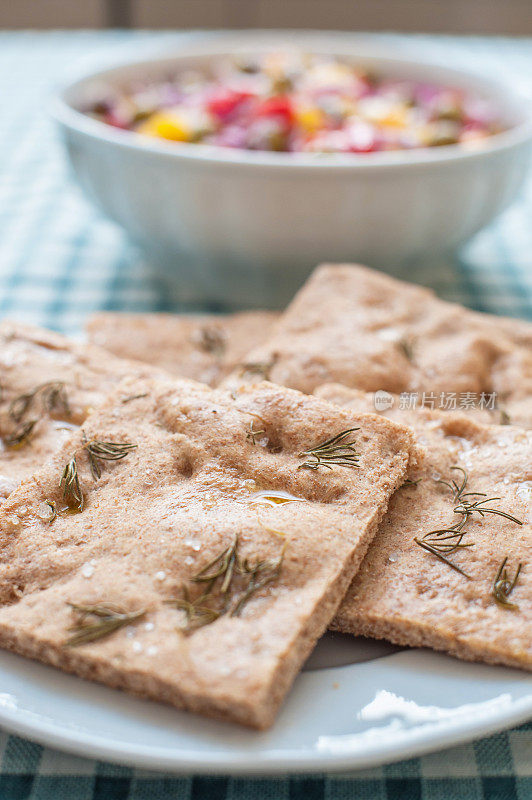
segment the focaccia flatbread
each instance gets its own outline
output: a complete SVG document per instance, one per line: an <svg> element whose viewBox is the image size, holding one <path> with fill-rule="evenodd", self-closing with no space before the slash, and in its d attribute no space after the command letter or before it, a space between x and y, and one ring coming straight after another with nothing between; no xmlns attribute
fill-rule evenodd
<svg viewBox="0 0 532 800"><path fill-rule="evenodd" d="M522 321L481 314L437 298L431 290L396 280L380 272L356 265L326 265L318 268L296 296L266 342L251 351L230 380L233 385L260 377L309 393L323 383L334 382L366 391L384 390L393 393L415 393L417 402L443 410L450 408L478 408L490 410L493 423L504 422L532 427L532 325Z"/></svg>
<svg viewBox="0 0 532 800"><path fill-rule="evenodd" d="M87 329L90 340L120 357L140 360L157 366L176 376L195 380L215 386L236 367L250 349L261 343L267 338L278 315L268 311L252 311L223 316L207 315L195 316L155 313L142 313L138 314L105 312L94 315L88 320Z"/></svg>
<svg viewBox="0 0 532 800"><path fill-rule="evenodd" d="M307 655L331 620L375 532L392 493L401 485L415 451L410 430L373 415L357 414L274 384L263 383L243 390L236 399L230 394L188 381L125 381L62 446L45 467L15 489L0 511L0 645L88 678L200 713L263 728L271 724L281 702ZM119 627L105 637L83 644L88 627L114 625ZM341 446L319 444L339 434Z"/></svg>
<svg viewBox="0 0 532 800"><path fill-rule="evenodd" d="M162 372L146 365L117 358L97 347L73 342L54 332L28 325L5 321L0 324L0 503L25 478L41 467L46 460L69 435L124 377L136 375L140 377L153 376Z"/></svg>
<svg viewBox="0 0 532 800"><path fill-rule="evenodd" d="M407 411L395 407L383 413L389 418L412 426L418 442L426 448L425 462L411 474L410 479L392 498L386 516L331 626L337 630L377 638L384 638L401 645L428 646L465 659L532 669L532 432L520 428L482 425L463 415L429 411ZM346 387L330 385L317 390L317 395L360 414L368 407L368 398ZM423 546L428 546L467 574L468 578ZM467 476L467 483L458 498L453 482L460 488ZM464 508L476 506L466 518ZM521 564L515 587L510 587ZM494 511L516 518L520 524ZM465 519L465 523L459 531L456 526Z"/></svg>

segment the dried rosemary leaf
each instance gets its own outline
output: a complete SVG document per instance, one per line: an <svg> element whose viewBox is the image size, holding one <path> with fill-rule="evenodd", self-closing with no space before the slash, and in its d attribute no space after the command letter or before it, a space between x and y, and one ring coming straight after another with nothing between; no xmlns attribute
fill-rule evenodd
<svg viewBox="0 0 532 800"><path fill-rule="evenodd" d="M256 445L256 437L265 434L265 429L255 430L254 427L254 422L252 421L249 426L246 432L246 440L251 441L253 445Z"/></svg>
<svg viewBox="0 0 532 800"><path fill-rule="evenodd" d="M434 551L446 554L450 554L461 548L468 548L474 546L474 542L463 542L463 538L468 534L462 528L464 521L462 521L452 528L431 531L423 536L421 541L430 546Z"/></svg>
<svg viewBox="0 0 532 800"><path fill-rule="evenodd" d="M146 609L133 612L126 612L109 605L88 605L69 603L68 604L78 616L78 622L68 629L71 634L65 643L69 648L93 642L109 636L117 630L142 618L146 613Z"/></svg>
<svg viewBox="0 0 532 800"><path fill-rule="evenodd" d="M280 573L287 544L285 540L281 553L277 558L267 559L253 563L246 559L237 563L237 569L240 574L249 577L247 586L231 611L231 616L238 616L254 594L277 579Z"/></svg>
<svg viewBox="0 0 532 800"><path fill-rule="evenodd" d="M67 463L63 471L60 483L60 487L63 491L63 498L69 508L82 512L84 505L84 499L79 480L77 462L74 456Z"/></svg>
<svg viewBox="0 0 532 800"><path fill-rule="evenodd" d="M124 458L138 445L130 443L116 443L93 440L83 445L88 454L91 472L94 480L100 479L101 475L100 461L116 461Z"/></svg>
<svg viewBox="0 0 532 800"><path fill-rule="evenodd" d="M397 343L398 348L399 348L408 361L413 362L414 360L414 340L411 338L405 338L400 339Z"/></svg>
<svg viewBox="0 0 532 800"><path fill-rule="evenodd" d="M454 499L457 504L454 509L454 513L462 515L465 520L477 512L482 518L487 514L497 515L522 526L523 522L503 510L496 508L489 508L484 504L496 501L502 499L499 497L488 497L485 493L473 492L465 492L468 482L468 473L461 467L453 466L451 469L462 473L462 479L459 485L454 479L450 482L439 479L438 482L448 487L453 493Z"/></svg>
<svg viewBox="0 0 532 800"><path fill-rule="evenodd" d="M427 551L449 566L450 568L459 573L468 579L471 579L471 576L451 561L442 553L432 547L431 545L416 537L415 536L414 540L419 546Z"/></svg>
<svg viewBox="0 0 532 800"><path fill-rule="evenodd" d="M519 520L501 509L487 507L486 504L502 498L496 497L489 497L484 493L465 491L468 483L468 473L462 467L452 466L451 470L462 473L459 481L452 478L448 481L440 479L436 482L449 488L456 504L452 512L461 516L461 520L453 526L429 532L420 539L416 537L414 541L421 547L441 560L454 570L468 578L471 577L448 559L447 555L451 554L457 550L474 546L474 542L464 542L463 538L468 534L463 528L473 514L477 513L483 518L486 514L490 514L502 517L519 525L524 524ZM501 570L505 568L503 563Z"/></svg>
<svg viewBox="0 0 532 800"><path fill-rule="evenodd" d="M213 325L205 325L198 329L193 336L193 341L198 348L219 358L223 357L227 347L227 338L223 330Z"/></svg>
<svg viewBox="0 0 532 800"><path fill-rule="evenodd" d="M265 380L269 380L271 370L275 363L275 359L270 359L272 360L260 362L248 362L241 365L240 370L241 375L249 374L250 375L256 375Z"/></svg>
<svg viewBox="0 0 532 800"><path fill-rule="evenodd" d="M147 397L149 393L140 393L134 395L128 396L121 399L121 404L126 404L137 399L141 399Z"/></svg>
<svg viewBox="0 0 532 800"><path fill-rule="evenodd" d="M331 469L335 465L339 466L352 467L358 466L359 455L355 448L355 442L348 440L349 436L360 428L351 428L342 431L333 437L299 454L299 458L306 458L305 462L299 465L298 469L308 469L317 470L321 466Z"/></svg>
<svg viewBox="0 0 532 800"><path fill-rule="evenodd" d="M185 612L185 624L180 626L180 630L186 633L191 633L196 630L215 621L220 616L220 612L201 604L205 598L205 594L193 601L189 599L188 592L185 587L183 598L177 598L166 601L166 605L171 605L176 608Z"/></svg>
<svg viewBox="0 0 532 800"><path fill-rule="evenodd" d="M190 633L217 620L223 615L238 616L246 605L257 592L277 579L281 569L287 542L285 541L280 555L276 558L253 561L241 558L238 551L239 539L237 535L231 544L194 575L190 579L193 584L198 583L206 585L202 593L195 600L191 599L189 590L185 585L182 597L169 599L166 603L185 612L185 624L179 627L183 632Z"/></svg>
<svg viewBox="0 0 532 800"><path fill-rule="evenodd" d="M238 536L236 536L232 544L223 551L191 578L192 581L198 583L210 583L216 581L216 579L223 576L224 579L223 584L227 589L227 575L230 574L229 583L233 573L238 545Z"/></svg>
<svg viewBox="0 0 532 800"><path fill-rule="evenodd" d="M500 566L494 581L492 591L492 595L498 604L507 610L518 610L518 605L511 602L508 599L516 585L523 565L520 561L518 565L513 579L510 580L506 566L509 557L505 557Z"/></svg>
<svg viewBox="0 0 532 800"><path fill-rule="evenodd" d="M43 413L63 412L66 416L70 416L71 414L64 382L58 381L53 381L41 384L36 387L30 392L22 394L12 400L9 407L9 415L16 422L20 422L25 415L38 399L41 401Z"/></svg>
<svg viewBox="0 0 532 800"><path fill-rule="evenodd" d="M8 447L13 447L24 443L28 440L32 433L34 428L38 421L37 419L33 419L21 424L10 434L4 437L3 442Z"/></svg>

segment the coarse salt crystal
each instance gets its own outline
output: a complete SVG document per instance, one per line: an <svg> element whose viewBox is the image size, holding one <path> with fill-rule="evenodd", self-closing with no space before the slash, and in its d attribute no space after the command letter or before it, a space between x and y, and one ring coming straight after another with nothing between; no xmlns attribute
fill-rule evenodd
<svg viewBox="0 0 532 800"><path fill-rule="evenodd" d="M91 563L87 563L83 565L81 572L83 576L83 577L88 579L91 578L94 573L94 565Z"/></svg>

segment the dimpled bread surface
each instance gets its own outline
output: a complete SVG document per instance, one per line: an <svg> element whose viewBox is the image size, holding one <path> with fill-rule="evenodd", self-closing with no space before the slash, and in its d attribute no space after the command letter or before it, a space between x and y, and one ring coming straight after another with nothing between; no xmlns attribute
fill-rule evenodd
<svg viewBox="0 0 532 800"><path fill-rule="evenodd" d="M468 416L424 410L401 410L397 406L383 413L389 418L412 426L419 444L426 448L425 461L410 474L415 484L408 483L395 494L360 569L352 583L332 625L333 629L376 638L384 638L403 645L432 647L465 659L532 669L532 432L511 426L489 426L477 423ZM463 481L463 473L453 467L460 467L468 476L467 492L483 492L489 498L497 498L479 507L500 509L521 521L521 525L498 515L473 513L464 528L467 532L461 543L473 544L446 554L447 558L469 575L468 579L416 544L414 537L422 540L427 533L456 524L462 517L453 511L457 504L449 487L438 481ZM365 411L371 402L369 397L336 384L317 389L318 396L359 413ZM507 599L514 609L498 605L493 595L494 581L505 557L508 577L512 581L518 566L522 565L517 583ZM481 495L467 497L472 503L483 499Z"/></svg>
<svg viewBox="0 0 532 800"><path fill-rule="evenodd" d="M137 359L157 366L179 377L189 378L214 386L236 367L248 351L262 342L269 334L278 315L268 311L252 311L223 316L193 316L151 313L134 314L105 312L94 315L88 320L87 331L91 342L107 349L119 357Z"/></svg>
<svg viewBox="0 0 532 800"><path fill-rule="evenodd" d="M228 386L265 377L277 383L309 393L323 383L334 382L365 391L416 392L439 397L441 393L454 393L459 405L462 393L474 393L477 404L482 395L496 394L496 407L492 421L498 423L503 410L513 424L532 427L532 325L523 321L477 313L458 305L442 301L429 289L399 281L380 272L356 265L323 265L316 270L296 296L275 327L270 338L249 353L241 366L228 380Z"/></svg>
<svg viewBox="0 0 532 800"><path fill-rule="evenodd" d="M356 413L270 383L245 387L236 395L184 380L126 380L69 438L44 467L15 490L0 511L1 551L0 584L0 645L93 680L192 711L261 728L269 726L302 663L331 620L372 539L393 492L402 484L412 459L418 457L410 430L374 415ZM194 602L201 587L193 578L237 541L240 564L282 558L276 578L253 593L238 613L221 612L220 618L186 633L186 612L173 601L186 597ZM67 647L68 630L78 619L70 604L119 608L125 613L146 610L142 620L92 643ZM309 458L300 454L333 435L349 428L360 428L352 434L358 455L356 466L298 468ZM87 445L96 441L137 445L118 462L101 461L101 478L94 480L89 470ZM65 512L61 482L64 467L75 456L84 506L82 513ZM231 606L242 597L244 576L236 570L223 596ZM287 492L291 501L280 505L264 500L262 492ZM219 581L203 605L215 600L222 591ZM56 503L57 519L51 518L49 502Z"/></svg>
<svg viewBox="0 0 532 800"><path fill-rule="evenodd" d="M22 479L32 474L87 416L123 378L133 375L141 377L163 373L146 365L116 358L98 347L73 342L54 332L28 325L5 321L0 326L0 504ZM63 394L67 406L59 400L50 408L46 407L43 389L52 382L63 384ZM10 411L16 398L33 393L39 387L43 388L36 394L20 420L14 419ZM37 420L28 437L18 444L9 445L10 438L32 420Z"/></svg>

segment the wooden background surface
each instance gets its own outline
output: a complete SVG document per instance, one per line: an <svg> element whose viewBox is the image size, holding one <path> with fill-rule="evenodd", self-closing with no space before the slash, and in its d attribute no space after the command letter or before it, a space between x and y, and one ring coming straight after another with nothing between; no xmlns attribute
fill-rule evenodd
<svg viewBox="0 0 532 800"><path fill-rule="evenodd" d="M101 28L110 27L191 28L301 27L352 30L384 30L468 33L492 33L526 35L532 34L532 0L0 0L0 28Z"/></svg>

